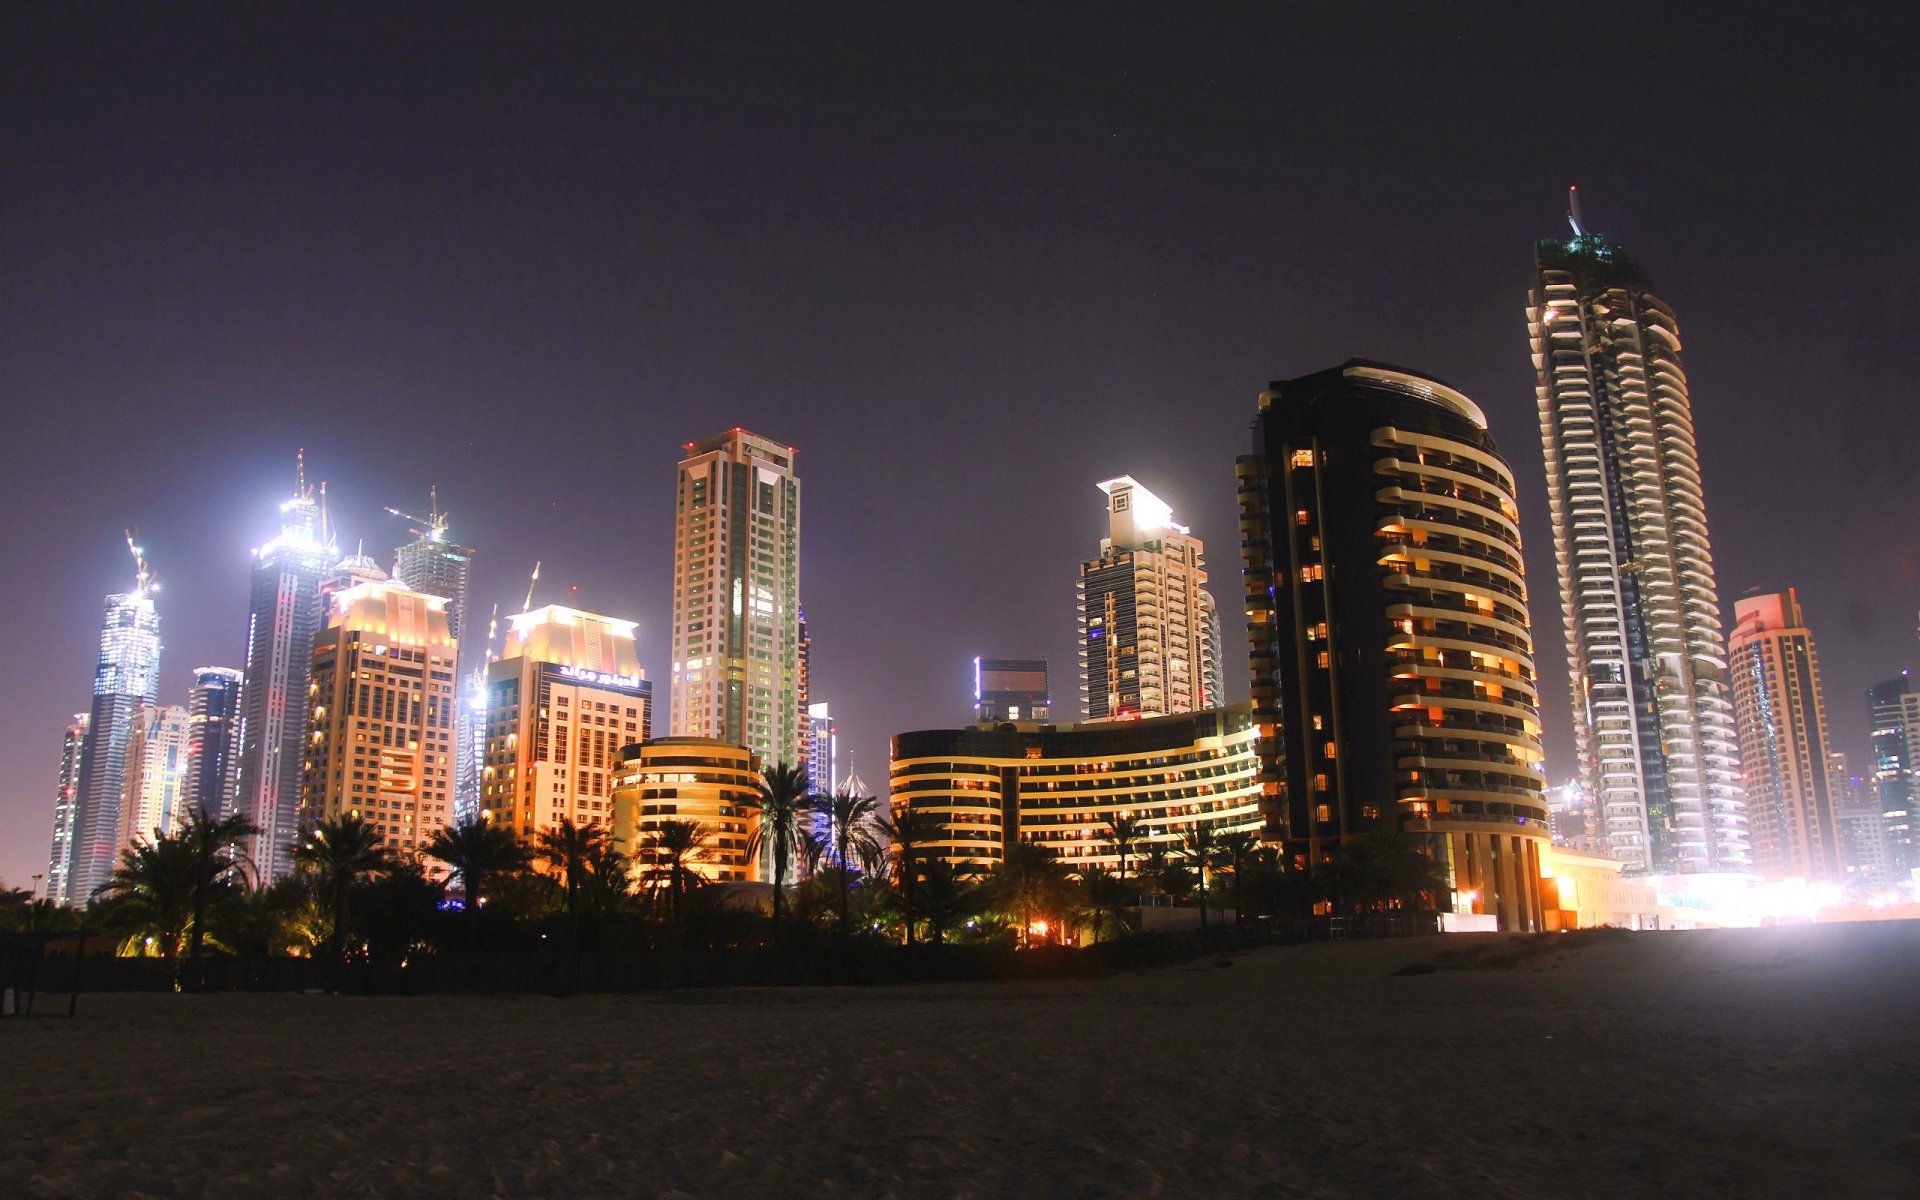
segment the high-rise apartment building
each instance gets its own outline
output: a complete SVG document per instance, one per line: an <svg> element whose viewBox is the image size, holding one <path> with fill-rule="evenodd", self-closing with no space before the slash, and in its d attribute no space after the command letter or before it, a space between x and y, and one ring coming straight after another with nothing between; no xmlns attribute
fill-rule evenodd
<svg viewBox="0 0 1920 1200"><path fill-rule="evenodd" d="M1837 843L1846 880L1870 884L1884 884L1891 881L1885 824L1870 780L1852 772L1845 752L1830 752L1828 758L1829 787L1833 802Z"/></svg>
<svg viewBox="0 0 1920 1200"><path fill-rule="evenodd" d="M237 798L243 672L233 668L203 667L195 669L188 702L189 726L187 754L187 804L205 816L217 818L234 812Z"/></svg>
<svg viewBox="0 0 1920 1200"><path fill-rule="evenodd" d="M1920 723L1920 694L1909 671L1868 689L1873 763L1872 785L1881 812L1890 881L1903 882L1920 863L1920 847L1916 846L1914 813L1920 797Z"/></svg>
<svg viewBox="0 0 1920 1200"><path fill-rule="evenodd" d="M1209 647L1209 630L1218 628L1217 614L1209 621L1211 602L1204 588L1208 578L1202 541L1172 519L1171 507L1130 477L1122 476L1097 484L1106 497L1110 532L1101 542L1099 557L1081 563L1078 590L1082 706L1091 722L1193 712L1217 704L1220 698L1210 691L1209 678L1220 678L1220 667L1208 663L1208 653L1219 654L1217 637Z"/></svg>
<svg viewBox="0 0 1920 1200"><path fill-rule="evenodd" d="M829 702L810 704L808 712L809 733L807 768L809 792L822 795L832 795L838 790L839 782L837 744L837 723L831 714Z"/></svg>
<svg viewBox="0 0 1920 1200"><path fill-rule="evenodd" d="M480 795L482 813L528 842L564 815L579 824L612 822L614 781L624 747L647 740L652 734L652 687L638 661L633 638L637 623L551 604L510 618L501 658L487 665L486 748Z"/></svg>
<svg viewBox="0 0 1920 1200"><path fill-rule="evenodd" d="M261 829L250 845L250 856L262 880L274 881L290 873L302 784L310 672L316 638L326 620L319 587L338 560L312 488L305 482L303 454L294 494L280 505L281 532L253 553L243 693L243 714L237 809Z"/></svg>
<svg viewBox="0 0 1920 1200"><path fill-rule="evenodd" d="M71 866L75 802L77 797L81 757L90 717L86 712L75 715L65 733L57 786L52 839L44 897L55 904L71 903L67 875Z"/></svg>
<svg viewBox="0 0 1920 1200"><path fill-rule="evenodd" d="M448 536L448 514L438 509L437 490L432 495L428 517L414 530L415 540L396 549L393 577L412 590L446 598L449 630L459 648L461 690L456 703L456 812L472 812L478 809L479 782L484 752L484 717L475 702L478 689L470 685L470 678L484 665L485 647L469 626L472 571L475 549L455 543Z"/></svg>
<svg viewBox="0 0 1920 1200"><path fill-rule="evenodd" d="M1571 240L1544 240L1535 247L1537 278L1527 309L1569 662L1576 743L1583 784L1603 812L1610 852L1632 874L1746 869L1750 861L1727 660L1677 319L1638 265L1613 243L1583 231L1576 220Z"/></svg>
<svg viewBox="0 0 1920 1200"><path fill-rule="evenodd" d="M447 623L445 599L406 589L396 582L368 581L330 595L328 625L311 644L309 731L298 820L303 828L352 814L373 825L387 850L416 854L439 828L450 823L452 812L456 646Z"/></svg>
<svg viewBox="0 0 1920 1200"><path fill-rule="evenodd" d="M800 743L797 762L807 765L810 772L815 752L813 737L811 682L811 642L804 607L797 617L797 677L796 698L799 709L798 727Z"/></svg>
<svg viewBox="0 0 1920 1200"><path fill-rule="evenodd" d="M155 588L141 558L134 590L107 598L89 718L83 741L73 808L70 850L63 903L83 906L94 891L109 880L120 849L121 809L127 750L137 710L155 702L161 649L158 615L152 593Z"/></svg>
<svg viewBox="0 0 1920 1200"><path fill-rule="evenodd" d="M1048 723L1052 719L1047 659L989 659L976 656L973 660L973 721L978 722L1025 722Z"/></svg>
<svg viewBox="0 0 1920 1200"><path fill-rule="evenodd" d="M123 784L118 844L125 847L137 837L151 838L157 833L172 833L184 819L187 811L189 715L185 707L154 705L136 710L130 731Z"/></svg>
<svg viewBox="0 0 1920 1200"><path fill-rule="evenodd" d="M1845 874L1837 842L1829 775L1829 750L1817 656L1795 589L1738 599L1729 651L1753 867L1770 878L1838 879Z"/></svg>
<svg viewBox="0 0 1920 1200"><path fill-rule="evenodd" d="M1352 359L1340 367L1272 385L1261 397L1252 453L1238 462L1253 704L1268 836L1297 868L1310 868L1373 836L1407 835L1444 871L1452 892L1431 898L1437 906L1496 917L1503 930L1542 929L1541 854L1548 835L1536 686L1514 479L1474 402L1436 379L1395 367Z"/></svg>
<svg viewBox="0 0 1920 1200"><path fill-rule="evenodd" d="M677 482L670 730L675 737L706 737L749 748L764 764L801 763L800 647L800 482L794 471L795 449L737 428L704 441L684 444Z"/></svg>

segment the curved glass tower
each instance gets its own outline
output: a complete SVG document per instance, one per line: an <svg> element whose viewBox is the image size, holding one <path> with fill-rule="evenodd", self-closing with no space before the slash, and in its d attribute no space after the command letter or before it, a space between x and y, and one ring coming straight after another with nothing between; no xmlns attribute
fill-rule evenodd
<svg viewBox="0 0 1920 1200"><path fill-rule="evenodd" d="M1576 218L1571 240L1542 240L1535 249L1537 276L1527 309L1567 643L1580 778L1602 817L1609 852L1635 874L1744 869L1750 866L1745 808L1739 785L1733 703L1677 319L1636 263L1608 240L1582 231Z"/></svg>

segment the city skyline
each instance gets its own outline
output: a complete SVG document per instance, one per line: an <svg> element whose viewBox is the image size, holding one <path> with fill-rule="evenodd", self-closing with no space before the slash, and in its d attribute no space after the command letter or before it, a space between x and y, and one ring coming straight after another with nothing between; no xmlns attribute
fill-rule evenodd
<svg viewBox="0 0 1920 1200"><path fill-rule="evenodd" d="M1630 66L1642 83L1617 132L1555 141L1525 103L1548 71L1481 16L1416 21L1388 40L1316 26L1216 25L1202 39L1118 19L1067 76L988 23L965 23L914 66L932 87L848 59L804 25L787 31L816 67L758 46L730 58L699 41L681 72L655 73L673 123L632 122L648 105L620 92L572 131L590 145L646 145L662 180L590 154L550 163L511 112L530 92L441 82L446 103L500 143L366 89L283 118L244 116L187 79L237 77L271 98L288 78L324 81L317 57L268 42L256 69L226 46L186 42L166 56L106 60L58 38L46 65L9 73L70 136L6 142L32 179L8 199L13 286L43 299L8 331L1 384L24 408L8 481L7 577L40 580L16 613L26 636L5 654L0 713L21 736L0 755L0 876L21 887L42 870L62 729L83 704L99 594L123 585L118 530L135 522L166 574L161 702L182 703L192 663L241 663L246 562L298 446L324 465L341 538L388 550L398 531L378 506L436 483L462 515L460 542L477 548L474 607L517 604L533 559L547 562L545 599L638 618L639 659L656 681L669 674L671 464L677 443L738 423L795 441L807 459L806 601L815 638L814 696L830 699L853 762L876 778L890 733L949 724L972 655L1009 650L1071 663L1072 612L1062 593L1089 529L1034 514L1079 512L1090 482L1131 471L1216 548L1236 545L1231 475L1257 382L1363 352L1430 370L1484 404L1520 484L1551 780L1573 774L1564 669L1546 600L1552 573L1540 459L1526 444L1531 385L1519 334L1529 241L1556 221L1565 184L1582 183L1590 222L1644 262L1681 315L1725 621L1747 591L1797 588L1817 619L1834 748L1867 762L1865 687L1920 663L1916 539L1867 527L1849 494L1903 512L1918 498L1905 458L1919 428L1896 368L1911 311L1898 210L1914 166L1893 148L1912 104L1872 73L1841 95L1813 67L1766 84L1718 75L1711 98L1693 76L1722 30L1685 23L1654 53L1560 12L1528 38L1583 37L1595 70ZM1324 40L1329 63L1366 46L1408 79L1319 120L1286 116L1313 79L1265 89L1265 61L1303 34ZM550 470L521 472L530 406L556 398L608 433L608 449L538 444ZM406 161L422 147L449 179L478 179L501 147L553 167L552 181L473 188L463 208ZM59 486L108 428L138 424L151 446L83 490ZM399 412L434 435L404 464L376 459L360 431ZM1850 16L1804 35L1817 63L1873 37L1872 19ZM1139 81L1158 54L1222 79L1219 96ZM958 101L940 87L983 51L1006 62L1005 77ZM798 96L836 120L784 123L790 147L751 131ZM329 203L286 223L272 203L329 180ZM1519 148L1499 151L1454 130L1466 111ZM1042 135L1010 133L997 114L1017 103L1041 114ZM115 106L156 91L154 125L131 122ZM897 100L884 120L836 97L828 78L854 97ZM266 145L243 177L222 165L237 144ZM1756 305L1784 275L1805 303ZM555 54L533 45L529 70L547 80ZM390 82L413 68L382 59L369 74ZM148 197L123 213L110 194Z"/></svg>

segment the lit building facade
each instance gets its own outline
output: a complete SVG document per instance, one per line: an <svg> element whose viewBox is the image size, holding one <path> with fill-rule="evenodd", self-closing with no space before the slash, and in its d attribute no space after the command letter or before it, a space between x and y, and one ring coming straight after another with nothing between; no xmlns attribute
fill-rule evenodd
<svg viewBox="0 0 1920 1200"><path fill-rule="evenodd" d="M303 455L295 493L280 505L281 534L254 551L248 619L237 808L260 829L248 850L262 881L272 882L290 874L302 784L310 671L315 641L326 619L319 588L338 558L322 529L321 508L305 479Z"/></svg>
<svg viewBox="0 0 1920 1200"><path fill-rule="evenodd" d="M1570 669L1576 743L1583 784L1603 812L1611 852L1630 874L1741 870L1750 864L1745 808L1740 791L1732 695L1691 412L1675 315L1638 266L1614 244L1578 229L1571 241L1544 240L1535 247L1537 277L1527 310Z"/></svg>
<svg viewBox="0 0 1920 1200"><path fill-rule="evenodd" d="M708 881L743 881L761 878L748 847L757 825L757 810L748 803L760 793L760 760L746 748L706 738L666 737L624 747L616 774L612 823L615 848L628 855L642 880L663 866L653 842L664 821L696 822L708 836L703 852L682 865Z"/></svg>
<svg viewBox="0 0 1920 1200"><path fill-rule="evenodd" d="M457 646L451 637L443 598L424 595L390 582L369 581L331 595L328 627L316 636L311 649L309 734L299 817L303 827L354 815L373 825L387 850L414 856L451 817Z"/></svg>
<svg viewBox="0 0 1920 1200"><path fill-rule="evenodd" d="M1920 787L1915 771L1920 771L1920 696L1909 671L1868 689L1873 763L1873 790L1881 814L1890 882L1904 882L1920 861L1915 845L1914 810Z"/></svg>
<svg viewBox="0 0 1920 1200"><path fill-rule="evenodd" d="M707 738L748 748L764 763L804 765L800 669L800 481L795 472L795 449L737 428L704 441L685 444L677 473L670 733L674 736Z"/></svg>
<svg viewBox="0 0 1920 1200"><path fill-rule="evenodd" d="M1738 599L1729 648L1753 869L1768 877L1836 881L1845 875L1837 839L1829 773L1829 750L1817 655L1795 590Z"/></svg>
<svg viewBox="0 0 1920 1200"><path fill-rule="evenodd" d="M1473 401L1436 379L1394 367L1352 359L1340 367L1273 385L1261 396L1252 454L1238 461L1254 721L1259 730L1267 834L1299 869L1330 861L1346 846L1372 836L1411 835L1447 874L1454 895L1434 897L1435 906L1496 917L1504 930L1541 929L1540 852L1549 839L1535 677L1514 480Z"/></svg>
<svg viewBox="0 0 1920 1200"><path fill-rule="evenodd" d="M110 878L120 850L121 808L128 745L137 711L156 700L161 644L158 615L151 582L142 563L134 591L107 597L91 707L82 747L73 805L69 859L62 902L79 907Z"/></svg>
<svg viewBox="0 0 1920 1200"><path fill-rule="evenodd" d="M1828 758L1829 791L1833 802L1837 842L1846 879L1867 884L1884 884L1892 881L1885 824L1870 780L1851 771L1847 757L1843 752L1830 752Z"/></svg>
<svg viewBox="0 0 1920 1200"><path fill-rule="evenodd" d="M43 898L57 904L69 904L68 872L71 866L75 803L80 775L80 763L90 717L87 713L75 714L65 733L56 793L52 842Z"/></svg>
<svg viewBox="0 0 1920 1200"><path fill-rule="evenodd" d="M1109 535L1101 540L1100 556L1080 564L1078 594L1082 707L1089 721L1124 719L1192 712L1219 704L1208 683L1222 674L1219 665L1207 662L1207 653L1219 654L1217 637L1209 647L1209 631L1218 629L1217 612L1210 622L1204 544L1185 527L1174 523L1170 506L1131 478L1122 476L1098 484L1107 497Z"/></svg>
<svg viewBox="0 0 1920 1200"><path fill-rule="evenodd" d="M808 716L810 731L807 767L809 791L820 795L832 795L837 791L839 784L837 741L837 723L830 713L830 705L824 702L809 705Z"/></svg>
<svg viewBox="0 0 1920 1200"><path fill-rule="evenodd" d="M185 707L153 705L136 710L130 731L123 784L118 845L127 846L137 837L151 838L157 833L172 833L185 818L188 807L188 747L190 724L188 711Z"/></svg>
<svg viewBox="0 0 1920 1200"><path fill-rule="evenodd" d="M1042 659L990 659L975 657L973 661L973 721L1051 722L1051 709L1048 660Z"/></svg>
<svg viewBox="0 0 1920 1200"><path fill-rule="evenodd" d="M633 640L637 623L553 604L511 617L501 657L488 665L485 704L486 751L481 773L481 813L531 845L538 832L565 816L580 824L612 822L614 781L624 746L645 741L652 733L652 687L638 661Z"/></svg>
<svg viewBox="0 0 1920 1200"><path fill-rule="evenodd" d="M196 667L187 705L188 723L186 803L205 816L217 818L234 812L237 799L243 672L231 667Z"/></svg>
<svg viewBox="0 0 1920 1200"><path fill-rule="evenodd" d="M927 856L991 869L1017 840L1047 846L1072 871L1098 866L1119 872L1122 858L1106 834L1111 818L1128 816L1138 824L1140 838L1128 851L1129 874L1154 847L1176 852L1184 832L1203 825L1219 832L1258 831L1262 825L1256 733L1248 704L1132 721L1045 726L1030 722L988 722L969 727L900 733L893 738L889 793L892 811L931 813L943 828L926 846Z"/></svg>
<svg viewBox="0 0 1920 1200"><path fill-rule="evenodd" d="M455 805L457 813L477 811L484 738L483 719L475 702L474 690L464 683L483 662L485 650L469 625L474 549L449 540L447 515L439 510L435 493L426 529L414 529L417 539L396 549L393 577L412 590L445 598L449 630L460 651L459 678L464 685L456 703L456 762Z"/></svg>

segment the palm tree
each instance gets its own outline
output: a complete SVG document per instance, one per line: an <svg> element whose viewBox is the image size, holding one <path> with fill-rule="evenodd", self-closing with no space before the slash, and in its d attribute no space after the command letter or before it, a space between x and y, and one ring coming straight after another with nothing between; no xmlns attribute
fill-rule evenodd
<svg viewBox="0 0 1920 1200"><path fill-rule="evenodd" d="M464 816L455 825L442 827L422 850L423 855L447 864L451 876L459 879L467 911L471 943L477 947L480 913L489 879L522 871L530 866L530 854L507 827L493 824L484 817Z"/></svg>
<svg viewBox="0 0 1920 1200"><path fill-rule="evenodd" d="M670 893L670 913L675 919L679 918L686 879L691 873L690 864L704 860L713 831L699 821L668 819L660 822L658 827L647 834L646 855L652 864L651 873L657 880L667 885Z"/></svg>
<svg viewBox="0 0 1920 1200"><path fill-rule="evenodd" d="M948 931L976 910L976 889L972 882L978 870L972 863L959 863L943 858L930 858L923 865L919 897L928 927L930 941L936 944L944 943Z"/></svg>
<svg viewBox="0 0 1920 1200"><path fill-rule="evenodd" d="M597 820L576 824L569 816L561 815L555 824L538 832L534 856L547 864L551 871L559 877L564 887L569 920L577 925L581 894L591 875L594 858L612 845L611 832Z"/></svg>
<svg viewBox="0 0 1920 1200"><path fill-rule="evenodd" d="M336 961L343 955L348 938L350 898L354 887L360 881L383 873L394 864L376 827L357 815L348 814L320 824L294 850L294 862L312 872L332 919L332 931L328 939L327 956Z"/></svg>
<svg viewBox="0 0 1920 1200"><path fill-rule="evenodd" d="M190 932L189 957L196 961L201 958L204 946L209 902L222 889L238 886L244 879L249 862L242 847L243 840L258 834L260 829L244 815L236 813L219 819L192 808L183 823L178 835L190 848L196 862Z"/></svg>
<svg viewBox="0 0 1920 1200"><path fill-rule="evenodd" d="M1091 930L1094 941L1104 941L1110 930L1120 935L1131 931L1125 913L1132 899L1127 881L1117 874L1097 866L1089 866L1080 873L1080 902L1076 916L1078 924Z"/></svg>
<svg viewBox="0 0 1920 1200"><path fill-rule="evenodd" d="M1191 865L1198 877L1197 893L1200 906L1201 928L1207 927L1207 892L1209 871L1217 862L1221 848L1216 834L1210 825L1197 823L1181 835L1179 850L1182 860Z"/></svg>
<svg viewBox="0 0 1920 1200"><path fill-rule="evenodd" d="M632 860L617 848L610 838L594 849L585 862L585 886L595 907L604 910L611 910L630 893L632 885Z"/></svg>
<svg viewBox="0 0 1920 1200"><path fill-rule="evenodd" d="M792 852L800 840L802 817L808 808L808 778L803 768L782 762L763 773L758 795L741 802L758 815L758 822L748 842L748 855L757 857L765 847L771 853L774 869L772 907L772 921L777 932L781 920L785 882Z"/></svg>
<svg viewBox="0 0 1920 1200"><path fill-rule="evenodd" d="M1109 817L1106 827L1106 839L1115 849L1120 859L1119 876L1129 876L1129 850L1140 840L1141 832L1137 818L1124 813Z"/></svg>
<svg viewBox="0 0 1920 1200"><path fill-rule="evenodd" d="M891 844L895 861L895 874L902 896L906 945L914 944L914 910L915 888L919 871L918 857L921 851L945 832L945 821L936 814L903 807L889 815L880 817L875 827Z"/></svg>
<svg viewBox="0 0 1920 1200"><path fill-rule="evenodd" d="M1019 841L1009 846L1002 861L990 871L986 882L990 894L1001 909L1016 917L1023 942L1029 941L1033 926L1037 918L1059 907L1066 887L1066 876L1053 851L1038 843ZM1051 935L1051 927L1043 937Z"/></svg>
<svg viewBox="0 0 1920 1200"><path fill-rule="evenodd" d="M121 852L120 861L109 880L93 892L93 898L105 901L110 921L129 934L122 948L155 945L163 958L175 959L192 917L195 864L190 846L177 837L160 834L150 841L142 835Z"/></svg>
<svg viewBox="0 0 1920 1200"><path fill-rule="evenodd" d="M1245 869L1260 854L1262 847L1259 837L1251 831L1239 830L1221 834L1217 840L1220 858L1232 874L1236 926L1244 923L1244 882Z"/></svg>
<svg viewBox="0 0 1920 1200"><path fill-rule="evenodd" d="M853 859L864 856L874 842L872 825L879 803L874 797L856 794L848 787L833 795L813 797L812 810L826 820L833 862L838 866L838 905L840 932L846 936L849 926L849 888Z"/></svg>

